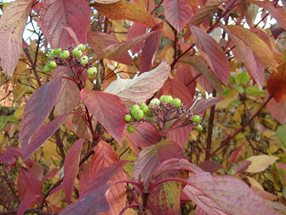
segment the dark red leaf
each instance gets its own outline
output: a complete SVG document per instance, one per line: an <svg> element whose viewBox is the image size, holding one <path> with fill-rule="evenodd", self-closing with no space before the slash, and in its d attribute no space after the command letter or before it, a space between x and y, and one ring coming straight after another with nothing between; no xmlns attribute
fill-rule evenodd
<svg viewBox="0 0 286 215"><path fill-rule="evenodd" d="M193 128L192 124L191 126L186 126L179 128L174 129L170 129L167 133L167 138L177 144L181 147L184 148L188 141L189 135Z"/></svg>
<svg viewBox="0 0 286 215"><path fill-rule="evenodd" d="M203 174L194 175L189 178L188 181L191 185L187 185L184 189L184 193L196 204L202 209L206 212L210 214L224 214L241 215L239 214L255 215L259 214L263 215L267 215L271 214L276 215L280 214L269 206L266 201L256 194L242 181L236 178L228 176L213 176L208 173L201 173Z"/></svg>
<svg viewBox="0 0 286 215"><path fill-rule="evenodd" d="M179 33L191 19L192 15L192 10L187 0L166 0L164 2L163 0L164 12L167 20Z"/></svg>
<svg viewBox="0 0 286 215"><path fill-rule="evenodd" d="M19 0L11 3L9 5L4 12L0 19L0 50L2 50L0 53L0 65L6 75L11 76L14 72L18 63L22 50L22 39L24 28L25 30L26 21L31 9L31 7L34 1L32 0Z"/></svg>
<svg viewBox="0 0 286 215"><path fill-rule="evenodd" d="M205 111L210 107L221 101L222 99L218 97L211 97L207 99L202 99L196 100L192 106L191 105L190 111L192 114L196 114L199 115L204 114Z"/></svg>
<svg viewBox="0 0 286 215"><path fill-rule="evenodd" d="M136 126L136 132L131 134L126 130L124 130L124 135L127 139L133 146L140 147L145 147L150 146L157 143L161 140L162 136L158 133L159 131L154 127L150 124L146 122L144 122L137 125Z"/></svg>
<svg viewBox="0 0 286 215"><path fill-rule="evenodd" d="M127 112L126 108L118 96L98 91L92 91L84 89L80 92L80 96L83 102L91 112L93 115L113 137L117 141L120 143L122 142L122 138L123 132L125 125L124 117Z"/></svg>
<svg viewBox="0 0 286 215"><path fill-rule="evenodd" d="M284 63L277 68L277 71L274 71L269 78L267 82L267 88L270 95L273 96L276 101L277 102L281 102L286 101L286 63Z"/></svg>
<svg viewBox="0 0 286 215"><path fill-rule="evenodd" d="M277 102L273 99L272 98L268 104L267 103L267 108L274 119L275 119L282 124L286 123L286 101L280 102L279 103Z"/></svg>
<svg viewBox="0 0 286 215"><path fill-rule="evenodd" d="M211 65L210 65L213 69L218 78L225 84L228 82L229 74L229 65L224 53L218 43L210 36L206 33L200 28L196 26L191 26L190 28L195 38L196 42L196 46L205 53L208 57Z"/></svg>
<svg viewBox="0 0 286 215"><path fill-rule="evenodd" d="M199 164L198 166L202 169L207 172L216 172L218 170L223 168L223 167L220 163L213 161L204 161L200 163Z"/></svg>
<svg viewBox="0 0 286 215"><path fill-rule="evenodd" d="M51 45L52 48L56 48L59 47L64 48L68 45L75 44L75 42L68 31L64 28L68 28L73 31L80 43L86 43L87 39L87 31L89 26L90 20L90 8L88 2L84 0L47 0L43 2L43 4L40 13L40 26L43 33L46 38Z"/></svg>
<svg viewBox="0 0 286 215"><path fill-rule="evenodd" d="M84 143L84 139L79 139L74 143L67 153L64 163L64 174L63 185L63 189L65 193L66 200L69 202L71 198L74 187L74 181L76 176L77 176L79 169L80 156L83 143Z"/></svg>
<svg viewBox="0 0 286 215"><path fill-rule="evenodd" d="M61 91L61 83L62 83L60 78L57 78L50 81L46 84L39 88L30 98L26 104L23 115L20 131L19 138L22 148L27 146L30 141L33 134L38 131L40 127L43 123L46 117L48 116L56 102Z"/></svg>
<svg viewBox="0 0 286 215"><path fill-rule="evenodd" d="M65 119L67 115L63 115L58 117L52 121L42 126L32 137L28 145L26 145L23 147L22 148L23 153L23 157L24 161L26 159L33 153L50 137L54 134L63 122Z"/></svg>
<svg viewBox="0 0 286 215"><path fill-rule="evenodd" d="M17 179L21 181L21 183L19 183L18 181L18 187L22 184L23 187L21 188L23 191L21 196L23 201L27 195L31 195L32 194L42 196L42 184L38 177L37 178L37 173L32 169L26 169L22 168L20 171L19 178Z"/></svg>
<svg viewBox="0 0 286 215"><path fill-rule="evenodd" d="M35 194L30 194L32 195L28 195L23 199L18 207L17 211L17 215L23 215L27 209L29 209L37 200L40 196Z"/></svg>
<svg viewBox="0 0 286 215"><path fill-rule="evenodd" d="M144 25L140 23L136 23L136 21L128 30L127 36L127 40L129 41L134 38L138 37L143 34L146 33L147 27ZM134 54L139 52L142 46L142 44L138 43L140 44L138 44L131 48L132 53Z"/></svg>
<svg viewBox="0 0 286 215"><path fill-rule="evenodd" d="M60 215L85 215L89 214L98 215L102 213L100 212L104 212L108 211L109 207L108 202L107 202L105 197L106 195L106 191L110 188L110 184L108 184L109 179L111 178L117 173L122 170L123 166L127 163L124 161L119 161L107 168L105 168L98 172L97 176L94 178L94 182L90 188L87 193L80 197L80 199L76 202L72 204L71 204L60 213Z"/></svg>
<svg viewBox="0 0 286 215"><path fill-rule="evenodd" d="M21 156L22 155L19 149L14 147L10 147L6 149L6 151L0 153L0 163L4 163L10 165L11 165L15 164L16 160L16 158Z"/></svg>

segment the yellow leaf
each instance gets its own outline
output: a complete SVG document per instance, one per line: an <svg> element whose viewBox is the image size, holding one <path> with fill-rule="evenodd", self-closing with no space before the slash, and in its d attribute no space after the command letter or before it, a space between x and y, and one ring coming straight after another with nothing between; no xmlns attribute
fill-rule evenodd
<svg viewBox="0 0 286 215"><path fill-rule="evenodd" d="M155 24L153 18L150 13L148 13L145 9L138 5L134 3L132 3L126 2L121 0L121 1L111 4L103 4L95 3L93 4L96 9L97 10L104 15L111 19L116 20L126 20L138 22L146 25L152 28Z"/></svg>
<svg viewBox="0 0 286 215"><path fill-rule="evenodd" d="M23 114L24 108L24 106L20 106L22 107L18 107L17 109L14 113L14 117L17 119L21 119Z"/></svg>
<svg viewBox="0 0 286 215"><path fill-rule="evenodd" d="M266 169L276 161L278 160L278 157L271 156L267 155L259 155L257 156L253 156L247 159L248 160L252 162L249 166L246 171L250 173L256 173L264 171Z"/></svg>
<svg viewBox="0 0 286 215"><path fill-rule="evenodd" d="M258 181L251 177L247 177L248 180L252 188L260 190L264 190L262 186Z"/></svg>

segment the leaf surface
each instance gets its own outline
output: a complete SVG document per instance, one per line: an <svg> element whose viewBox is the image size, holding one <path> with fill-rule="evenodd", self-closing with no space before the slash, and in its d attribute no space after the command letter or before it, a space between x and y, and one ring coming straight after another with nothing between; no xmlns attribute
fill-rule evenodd
<svg viewBox="0 0 286 215"><path fill-rule="evenodd" d="M19 140L21 144L22 148L27 146L30 141L33 134L38 131L40 127L43 123L46 117L49 115L59 96L61 91L61 85L62 81L61 78L56 78L41 86L30 98L26 104L24 111L20 129Z"/></svg>
<svg viewBox="0 0 286 215"><path fill-rule="evenodd" d="M278 160L278 157L271 156L267 155L259 155L255 156L252 156L248 158L247 157L247 161L251 161L251 163L246 170L247 172L252 173L256 173L261 172L268 168L271 165Z"/></svg>
<svg viewBox="0 0 286 215"><path fill-rule="evenodd" d="M104 91L118 96L124 101L130 103L139 103L144 102L148 99L152 97L163 85L169 76L170 72L170 67L167 63L163 62L154 69L148 72L146 72L132 79L118 79L110 84Z"/></svg>
<svg viewBox="0 0 286 215"><path fill-rule="evenodd" d="M83 0L47 0L43 2L40 12L40 26L43 33L46 38L51 45L52 48L57 48L59 47L64 48L68 45L75 45L76 43L74 36L81 43L86 43L87 39L87 31L89 26L90 20L90 9L87 1Z"/></svg>
<svg viewBox="0 0 286 215"><path fill-rule="evenodd" d="M22 51L22 38L23 32L25 28L26 22L34 0L19 0L9 4L9 5L4 12L0 19L0 65L6 75L11 76L14 72L18 63L20 55Z"/></svg>
<svg viewBox="0 0 286 215"><path fill-rule="evenodd" d="M286 63L284 63L277 68L277 71L274 71L270 76L267 82L267 88L270 95L273 96L277 103L278 102L282 102L286 101Z"/></svg>
<svg viewBox="0 0 286 215"><path fill-rule="evenodd" d="M127 112L126 108L119 97L115 95L108 93L97 91L92 91L87 89L83 89L80 93L81 99L93 115L113 137L113 138L120 143L122 142L122 137L125 124L124 117Z"/></svg>
<svg viewBox="0 0 286 215"><path fill-rule="evenodd" d="M84 139L79 139L74 143L67 153L64 163L64 171L63 188L65 195L67 201L69 202L71 199L72 193L74 189L74 181L78 173L79 169L80 157L81 151L84 141Z"/></svg>

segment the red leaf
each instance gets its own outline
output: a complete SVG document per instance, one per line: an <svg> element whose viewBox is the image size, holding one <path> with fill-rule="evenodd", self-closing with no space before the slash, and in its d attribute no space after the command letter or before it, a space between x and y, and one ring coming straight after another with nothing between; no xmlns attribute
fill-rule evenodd
<svg viewBox="0 0 286 215"><path fill-rule="evenodd" d="M23 154L23 158L24 160L26 159L33 153L50 137L55 133L65 119L66 117L66 115L61 115L63 116L58 117L52 121L44 125L36 132L35 132L30 141L29 144L22 147Z"/></svg>
<svg viewBox="0 0 286 215"><path fill-rule="evenodd" d="M78 40L82 43L86 43L87 39L87 31L89 26L90 20L90 9L87 1L83 0L47 0L43 2L43 4L40 13L40 26L43 33L46 38L51 45L52 48L56 48L59 47L64 48L68 45L75 44L74 40L69 33L65 28L69 28L70 30L74 32Z"/></svg>
<svg viewBox="0 0 286 215"><path fill-rule="evenodd" d="M130 41L130 40L139 36L145 33L146 33L146 31L147 27L144 25L140 23L136 23L136 21L128 30L127 36L127 40ZM142 46L142 44L138 43L140 44L135 45L131 50L133 54L138 53L140 50Z"/></svg>
<svg viewBox="0 0 286 215"><path fill-rule="evenodd" d="M9 4L9 5L4 12L0 19L0 50L2 50L0 53L0 65L6 75L11 76L16 68L20 55L22 51L22 37L23 33L26 23L26 21L31 9L31 7L34 1L32 0L19 0Z"/></svg>
<svg viewBox="0 0 286 215"><path fill-rule="evenodd" d="M21 153L19 149L14 147L10 147L6 149L6 151L0 153L0 163L4 163L10 165L11 165L15 164L16 160L16 157L20 157L21 155Z"/></svg>
<svg viewBox="0 0 286 215"><path fill-rule="evenodd" d="M23 215L27 209L28 209L37 201L40 196L35 194L30 194L32 195L28 195L23 199L18 207L17 211L17 215Z"/></svg>
<svg viewBox="0 0 286 215"><path fill-rule="evenodd" d="M120 143L122 142L122 137L125 124L124 117L127 112L126 108L118 96L98 91L92 91L84 89L80 92L80 96L83 102L91 112L94 116L113 137L117 141Z"/></svg>
<svg viewBox="0 0 286 215"><path fill-rule="evenodd" d="M283 124L286 123L286 101L279 102L279 103L274 100L275 99L271 99L267 105L267 108L274 119L276 119L279 123Z"/></svg>
<svg viewBox="0 0 286 215"><path fill-rule="evenodd" d="M161 38L161 31L157 30L156 26L153 30L154 34L152 35L148 38L145 41L142 48L142 52L140 58L140 62L139 69L141 73L148 71L152 68L154 57L153 57L159 47Z"/></svg>
<svg viewBox="0 0 286 215"><path fill-rule="evenodd" d="M46 117L48 116L56 102L61 91L61 82L62 84L60 77L52 80L46 84L40 87L30 98L26 104L23 115L20 131L19 138L22 148L27 146L30 141L33 134L38 131L40 127L43 123Z"/></svg>
<svg viewBox="0 0 286 215"><path fill-rule="evenodd" d="M187 64L184 64L178 63L175 79L181 82L184 86L188 88L188 92L192 95L192 99L195 94L196 84L196 77L193 76L191 66ZM187 104L188 104L188 102L184 103Z"/></svg>
<svg viewBox="0 0 286 215"><path fill-rule="evenodd" d="M168 139L179 145L180 147L184 148L184 147L187 143L189 136L189 135L193 128L193 126L184 126L184 127L173 129L172 128L169 132L168 130L166 137L167 135Z"/></svg>
<svg viewBox="0 0 286 215"><path fill-rule="evenodd" d="M199 164L198 166L202 169L207 172L216 172L218 170L223 168L223 166L219 163L214 161L210 161L206 160L208 161L204 161L200 163Z"/></svg>
<svg viewBox="0 0 286 215"><path fill-rule="evenodd" d="M38 177L37 176L37 172L34 170L30 168L26 169L22 168L20 171L19 178L17 179L21 181L21 183L18 182L18 188L21 184L22 185L21 190L22 188L22 192L20 196L23 197L20 199L24 200L27 195L35 194L36 195L42 196L42 184Z"/></svg>
<svg viewBox="0 0 286 215"><path fill-rule="evenodd" d="M93 157L91 161L88 165L86 170L80 176L80 196L84 194L90 190L89 186L93 183L95 178L96 178L98 173L103 169L107 168L119 161L119 158L110 145L103 141L100 141L96 147L94 153ZM119 214L125 204L126 200L126 194L125 185L122 183L111 187L107 195L107 201L109 204L110 208L107 214ZM110 183L118 181L126 180L128 178L124 171L116 173L110 180Z"/></svg>
<svg viewBox="0 0 286 215"><path fill-rule="evenodd" d="M127 139L133 146L145 148L144 147L150 146L157 143L161 140L162 136L159 134L157 129L148 123L146 122L144 122L137 125L136 126L136 132L131 134L126 130L124 130L124 134Z"/></svg>
<svg viewBox="0 0 286 215"><path fill-rule="evenodd" d="M224 53L221 48L215 40L200 28L196 26L191 26L190 28L195 38L196 42L196 46L205 53L208 57L210 61L211 65L210 65L213 69L218 78L225 84L228 82L229 74L229 65Z"/></svg>
<svg viewBox="0 0 286 215"><path fill-rule="evenodd" d="M123 166L127 163L124 161L119 161L107 168L105 168L98 172L97 176L94 178L94 182L90 188L87 193L80 197L80 199L76 202L70 205L61 212L60 215L85 215L89 214L98 215L102 212L106 212L109 208L108 204L105 197L106 193L110 186L108 182L115 174L122 170Z"/></svg>
<svg viewBox="0 0 286 215"><path fill-rule="evenodd" d="M105 56L105 52L111 47L116 47L122 46L123 42L121 43L118 41L114 35L104 33L100 32L88 32L88 41L95 50L98 58L104 58ZM128 49L126 50L120 51L116 51L114 54L110 54L107 58L125 64L130 65L132 64L132 60L129 54Z"/></svg>
<svg viewBox="0 0 286 215"><path fill-rule="evenodd" d="M78 173L79 169L80 156L83 143L84 143L84 139L79 139L74 143L67 153L64 163L64 174L63 185L63 189L65 193L66 200L69 202L71 198L74 187L74 182L75 178Z"/></svg>
<svg viewBox="0 0 286 215"><path fill-rule="evenodd" d="M255 215L259 214L262 215L276 215L280 214L266 204L268 203L263 199L257 194L256 194L242 181L233 177L227 176L213 176L208 173L203 173L197 175L191 176L187 181L192 185L187 185L184 189L185 194L196 204L202 209L206 212L210 214L223 214L242 215L240 214Z"/></svg>
<svg viewBox="0 0 286 215"><path fill-rule="evenodd" d="M163 3L165 14L167 20L179 33L191 19L192 15L192 10L187 0L164 0Z"/></svg>
<svg viewBox="0 0 286 215"><path fill-rule="evenodd" d="M140 181L142 180L145 186L149 184L151 178L154 173L154 171L158 165L162 162L171 158L183 158L184 156L181 148L174 144L170 142L166 141L161 141L161 142L155 145L144 148L139 154L136 161L135 160L133 171L133 178L136 180Z"/></svg>
<svg viewBox="0 0 286 215"><path fill-rule="evenodd" d="M204 114L205 111L210 107L221 101L222 99L218 97L211 97L207 99L202 99L196 100L189 110L192 113L190 114L195 114L199 115Z"/></svg>

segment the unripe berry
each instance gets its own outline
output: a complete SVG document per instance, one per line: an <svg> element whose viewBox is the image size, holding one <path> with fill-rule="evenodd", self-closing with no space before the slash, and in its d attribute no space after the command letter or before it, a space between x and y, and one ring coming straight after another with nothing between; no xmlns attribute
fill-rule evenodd
<svg viewBox="0 0 286 215"><path fill-rule="evenodd" d="M80 58L82 55L82 51L77 48L74 48L72 52L73 56L74 56L78 58Z"/></svg>
<svg viewBox="0 0 286 215"><path fill-rule="evenodd" d="M43 72L48 73L52 70L50 69L52 68L48 67L48 65L45 65L43 69Z"/></svg>
<svg viewBox="0 0 286 215"><path fill-rule="evenodd" d="M140 109L141 110L137 110L134 114L133 116L135 120L139 121L139 120L143 119L144 115L144 112Z"/></svg>
<svg viewBox="0 0 286 215"><path fill-rule="evenodd" d="M95 67L91 67L87 69L87 73L90 75L96 74L97 72L97 68Z"/></svg>
<svg viewBox="0 0 286 215"><path fill-rule="evenodd" d="M50 59L53 59L55 56L54 50L51 50L48 55L49 60Z"/></svg>
<svg viewBox="0 0 286 215"><path fill-rule="evenodd" d="M140 106L137 104L136 104L131 107L131 111L130 112L133 117L134 117L134 115L139 109L140 111Z"/></svg>
<svg viewBox="0 0 286 215"><path fill-rule="evenodd" d="M192 121L196 123L200 122L201 118L199 115L195 115L193 116L192 117Z"/></svg>
<svg viewBox="0 0 286 215"><path fill-rule="evenodd" d="M181 107L182 103L180 99L179 98L175 98L171 101L171 105L172 104L177 108Z"/></svg>
<svg viewBox="0 0 286 215"><path fill-rule="evenodd" d="M130 114L126 114L124 118L127 123L128 123L132 121L132 116Z"/></svg>
<svg viewBox="0 0 286 215"><path fill-rule="evenodd" d="M198 132L202 132L203 130L203 129L202 125L198 125L197 124L196 129Z"/></svg>
<svg viewBox="0 0 286 215"><path fill-rule="evenodd" d="M149 108L147 104L145 103L141 103L140 106L141 110L145 113L147 113L149 110Z"/></svg>
<svg viewBox="0 0 286 215"><path fill-rule="evenodd" d="M163 95L160 97L160 101L164 103L171 103L173 99L173 97L169 95Z"/></svg>
<svg viewBox="0 0 286 215"><path fill-rule="evenodd" d="M82 44L80 44L75 48L77 48L82 51L85 51L87 49L86 45Z"/></svg>
<svg viewBox="0 0 286 215"><path fill-rule="evenodd" d="M80 61L81 65L85 65L88 64L88 57L86 56L82 56L80 59Z"/></svg>
<svg viewBox="0 0 286 215"><path fill-rule="evenodd" d="M134 126L133 125L129 125L127 128L127 131L130 133L134 133L136 130Z"/></svg>
<svg viewBox="0 0 286 215"><path fill-rule="evenodd" d="M69 58L70 54L68 50L65 50L61 52L59 56L60 58L65 59Z"/></svg>
<svg viewBox="0 0 286 215"><path fill-rule="evenodd" d="M54 54L57 55L59 55L62 51L62 49L60 48L58 48L54 50Z"/></svg>
<svg viewBox="0 0 286 215"><path fill-rule="evenodd" d="M160 101L158 98L154 98L150 101L150 105L153 106L159 106L161 102Z"/></svg>
<svg viewBox="0 0 286 215"><path fill-rule="evenodd" d="M47 65L49 68L53 69L57 67L57 63L55 61L50 61Z"/></svg>

